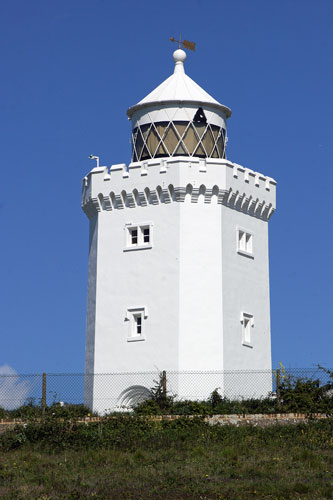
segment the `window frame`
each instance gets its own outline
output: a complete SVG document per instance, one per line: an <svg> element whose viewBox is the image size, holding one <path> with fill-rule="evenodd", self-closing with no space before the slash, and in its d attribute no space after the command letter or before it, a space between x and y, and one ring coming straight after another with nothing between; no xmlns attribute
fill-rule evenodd
<svg viewBox="0 0 333 500"><path fill-rule="evenodd" d="M144 321L148 316L147 307L145 306L139 306L137 307L129 307L126 312L125 321L129 322L127 337L127 342L143 341L146 340ZM138 325L137 319L141 318L140 319L140 325ZM141 333L136 332L140 327Z"/></svg>
<svg viewBox="0 0 333 500"><path fill-rule="evenodd" d="M254 315L243 311L241 314L240 320L242 327L242 345L246 347L253 348L253 337L252 330L254 327Z"/></svg>
<svg viewBox="0 0 333 500"><path fill-rule="evenodd" d="M236 252L240 255L241 255L254 259L254 232L239 226L237 226L236 231ZM241 248L241 241L240 233L243 233L243 237L245 238L245 248ZM247 248L247 238L249 238L250 242L249 248Z"/></svg>
<svg viewBox="0 0 333 500"><path fill-rule="evenodd" d="M151 249L153 245L153 226L152 222L144 222L135 224L131 222L130 223L126 223L124 228L125 234L125 244L123 250L124 252L136 250ZM145 237L144 230L149 229L149 241L145 243L144 239ZM137 231L137 243L132 243L132 237L133 239L132 232Z"/></svg>

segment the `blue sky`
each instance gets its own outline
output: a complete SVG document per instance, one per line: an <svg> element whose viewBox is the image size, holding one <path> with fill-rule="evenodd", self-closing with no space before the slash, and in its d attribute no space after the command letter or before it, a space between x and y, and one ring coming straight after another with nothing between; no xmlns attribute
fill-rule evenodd
<svg viewBox="0 0 333 500"><path fill-rule="evenodd" d="M278 181L277 211L270 221L270 265L273 363L281 361L288 367L310 367L318 363L332 367L332 264L333 246L332 213L333 150L332 135L333 43L332 39L333 5L332 0L290 0L152 1L60 0L53 2L46 0L3 0L0 5L2 76L0 80L1 176L0 193L1 255L1 334L0 365L7 364L20 373L48 372L82 372L84 367L85 321L88 243L88 222L80 207L81 178L94 166L87 158L92 153L100 156L103 165L130 161L130 127L125 110L145 96L173 71L171 36L181 35L198 43L196 52L188 55L186 71L203 88L234 112L229 122L228 159L273 177Z"/></svg>

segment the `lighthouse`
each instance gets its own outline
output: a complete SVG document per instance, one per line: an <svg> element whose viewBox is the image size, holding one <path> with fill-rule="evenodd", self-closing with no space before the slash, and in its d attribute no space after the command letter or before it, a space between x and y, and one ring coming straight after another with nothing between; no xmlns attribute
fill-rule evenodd
<svg viewBox="0 0 333 500"><path fill-rule="evenodd" d="M229 396L266 395L272 389L269 378L259 378L251 394L244 393L246 374L236 379L221 378L222 373L253 371L260 373L271 369L268 228L268 222L275 209L276 182L272 178L227 159L227 121L231 115L231 110L213 98L185 73L186 52L178 48L173 54L174 72L143 99L126 111L131 123L132 158L130 163L94 167L82 181L82 207L89 219L90 231L89 246L86 348L86 376L85 401L91 407L101 412L121 402L121 395L138 387L149 389L155 377L153 372L165 370L170 373L173 391L180 397L205 397L216 387ZM110 386L103 374L117 374L117 382ZM201 371L202 379L188 378L185 374ZM134 373L153 374L141 383Z"/></svg>

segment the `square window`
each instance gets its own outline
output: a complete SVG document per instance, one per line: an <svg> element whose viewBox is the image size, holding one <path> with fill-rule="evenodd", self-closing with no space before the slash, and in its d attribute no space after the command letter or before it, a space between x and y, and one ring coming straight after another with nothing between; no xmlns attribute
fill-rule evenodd
<svg viewBox="0 0 333 500"><path fill-rule="evenodd" d="M254 322L253 315L244 312L241 314L242 334L242 345L249 347L253 347L252 340L252 330L254 326Z"/></svg>
<svg viewBox="0 0 333 500"><path fill-rule="evenodd" d="M131 224L125 224L125 246L124 251L135 250L140 250L150 248L152 248L152 223L146 224L139 224L135 225Z"/></svg>
<svg viewBox="0 0 333 500"><path fill-rule="evenodd" d="M253 233L243 229L239 228L237 230L237 253L253 258L254 258L253 251Z"/></svg>

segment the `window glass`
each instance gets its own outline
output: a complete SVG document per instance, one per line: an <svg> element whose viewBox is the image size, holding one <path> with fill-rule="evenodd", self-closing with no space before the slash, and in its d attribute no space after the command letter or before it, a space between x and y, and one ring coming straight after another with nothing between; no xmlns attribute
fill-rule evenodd
<svg viewBox="0 0 333 500"><path fill-rule="evenodd" d="M244 251L245 249L245 233L243 231L239 231L239 249Z"/></svg>
<svg viewBox="0 0 333 500"><path fill-rule="evenodd" d="M247 343L251 343L251 322L249 318L244 318L244 341Z"/></svg>
<svg viewBox="0 0 333 500"><path fill-rule="evenodd" d="M216 147L215 146L212 154L211 157L214 158L219 158L218 152Z"/></svg>
<svg viewBox="0 0 333 500"><path fill-rule="evenodd" d="M166 133L163 142L170 154L171 155L173 154L179 141L179 139L176 133L172 124L171 124Z"/></svg>
<svg viewBox="0 0 333 500"><path fill-rule="evenodd" d="M203 134L204 133L206 128L206 124L204 123L193 123L194 127L197 133L199 138L201 138Z"/></svg>
<svg viewBox="0 0 333 500"><path fill-rule="evenodd" d="M145 243L149 243L150 241L150 231L149 227L145 227L144 229L143 227L143 242Z"/></svg>
<svg viewBox="0 0 333 500"><path fill-rule="evenodd" d="M253 347L252 330L254 326L253 316L254 315L243 312L242 315L241 319L242 327L242 344L249 347Z"/></svg>
<svg viewBox="0 0 333 500"><path fill-rule="evenodd" d="M157 132L157 131L154 126L153 126L150 131L147 141L147 145L150 152L153 158L155 156L156 152L157 149L161 139Z"/></svg>
<svg viewBox="0 0 333 500"><path fill-rule="evenodd" d="M207 157L218 158L225 158L225 130L215 125L211 125L199 120L195 122L175 121L177 122L159 122L142 125L134 129L132 134L133 152L132 161L139 161L154 158L172 156L187 156L191 155L203 158Z"/></svg>
<svg viewBox="0 0 333 500"><path fill-rule="evenodd" d="M151 157L146 146L144 146L141 153L141 158L140 158L141 160L150 159Z"/></svg>
<svg viewBox="0 0 333 500"><path fill-rule="evenodd" d="M183 139L183 141L190 155L192 155L198 142L197 136L196 136L193 128L191 124L187 130L185 135Z"/></svg>
<svg viewBox="0 0 333 500"><path fill-rule="evenodd" d="M151 124L144 124L146 125L141 125L140 127L143 138L146 139L150 128L151 126Z"/></svg>
<svg viewBox="0 0 333 500"><path fill-rule="evenodd" d="M166 129L169 123L170 122L158 122L153 124L157 132L161 139L163 139L165 132Z"/></svg>
<svg viewBox="0 0 333 500"><path fill-rule="evenodd" d="M247 233L245 239L245 247L246 251L251 252L252 252L252 235Z"/></svg>
<svg viewBox="0 0 333 500"><path fill-rule="evenodd" d="M141 335L142 331L142 316L140 315L136 315L134 316L135 324L135 332L137 335Z"/></svg>
<svg viewBox="0 0 333 500"><path fill-rule="evenodd" d="M135 146L137 158L140 160L141 159L141 155L143 146L143 140L140 129L138 129L136 139Z"/></svg>
<svg viewBox="0 0 333 500"><path fill-rule="evenodd" d="M214 125L210 125L214 139L214 141L216 140L219 134L220 130L220 128Z"/></svg>
<svg viewBox="0 0 333 500"><path fill-rule="evenodd" d="M163 138L168 122L158 122L160 123L155 123L154 126L151 131L155 136L156 134L156 140L158 144L158 148L155 147L154 152L151 149L153 157L162 157L169 156L161 140Z"/></svg>
<svg viewBox="0 0 333 500"><path fill-rule="evenodd" d="M130 232L131 232L131 243L132 245L136 245L138 242L138 230L133 228Z"/></svg>
<svg viewBox="0 0 333 500"><path fill-rule="evenodd" d="M180 122L174 122L175 127L180 137L182 137L188 124L188 122L184 122L178 121Z"/></svg>
<svg viewBox="0 0 333 500"><path fill-rule="evenodd" d="M209 126L202 140L204 147L207 153L208 157L210 157L213 149L214 143L214 141L212 133Z"/></svg>
<svg viewBox="0 0 333 500"><path fill-rule="evenodd" d="M222 136L221 134L217 141L217 145L218 153L219 157L222 158L225 156L223 155L224 149L224 145Z"/></svg>
<svg viewBox="0 0 333 500"><path fill-rule="evenodd" d="M200 157L204 158L207 157L206 153L201 143L200 142L194 153L194 156Z"/></svg>
<svg viewBox="0 0 333 500"><path fill-rule="evenodd" d="M155 156L156 158L169 156L165 148L164 147L163 143L161 142L155 154Z"/></svg>
<svg viewBox="0 0 333 500"><path fill-rule="evenodd" d="M180 142L176 149L174 153L174 156L188 156L188 154L182 142Z"/></svg>

